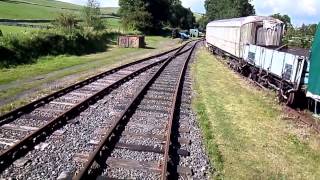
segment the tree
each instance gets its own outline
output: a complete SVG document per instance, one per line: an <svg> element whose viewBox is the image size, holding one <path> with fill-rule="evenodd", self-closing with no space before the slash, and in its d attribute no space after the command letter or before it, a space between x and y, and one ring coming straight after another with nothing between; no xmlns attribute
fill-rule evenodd
<svg viewBox="0 0 320 180"><path fill-rule="evenodd" d="M285 29L288 30L288 28L292 28L291 19L288 15L282 15L278 13L271 15L271 17L281 20L283 23L284 21L285 27Z"/></svg>
<svg viewBox="0 0 320 180"><path fill-rule="evenodd" d="M152 20L152 14L147 11L146 6L146 5L143 0L119 0L119 7L120 5L119 13L122 19L123 26L127 29L131 29L140 31L145 33L149 33L151 32L153 27Z"/></svg>
<svg viewBox="0 0 320 180"><path fill-rule="evenodd" d="M169 15L169 0L119 0L119 5L120 7L119 12L122 19L123 24L126 28L130 27L134 29L146 33L150 33L158 31L162 28L164 22L167 22Z"/></svg>
<svg viewBox="0 0 320 180"><path fill-rule="evenodd" d="M64 31L68 33L72 32L77 26L78 22L75 16L71 14L65 13L61 13L56 17L54 22L53 23L56 27L60 28Z"/></svg>
<svg viewBox="0 0 320 180"><path fill-rule="evenodd" d="M175 1L177 2L170 6L170 15L169 22L171 26L171 27L185 29L189 29L194 27L195 23L195 18L192 11L189 9L185 8L181 5L180 1Z"/></svg>
<svg viewBox="0 0 320 180"><path fill-rule="evenodd" d="M102 19L101 21L101 16L100 5L98 1L96 0L88 0L87 3L87 4L83 9L82 13L84 21L85 26L90 27L91 27L95 30L100 30L105 29L105 24L104 26Z"/></svg>
<svg viewBox="0 0 320 180"><path fill-rule="evenodd" d="M206 16L209 20L213 20L229 18L243 17L256 14L253 5L250 4L250 0L206 0L205 2Z"/></svg>
<svg viewBox="0 0 320 180"><path fill-rule="evenodd" d="M209 20L207 16L205 15L203 15L198 21L199 28L201 31L205 31L206 29L206 27L209 22Z"/></svg>

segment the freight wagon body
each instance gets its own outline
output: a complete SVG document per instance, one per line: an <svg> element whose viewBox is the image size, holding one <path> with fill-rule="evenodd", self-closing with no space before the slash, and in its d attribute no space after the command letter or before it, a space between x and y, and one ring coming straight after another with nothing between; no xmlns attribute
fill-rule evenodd
<svg viewBox="0 0 320 180"><path fill-rule="evenodd" d="M253 45L246 45L244 49L243 61L249 65L255 68L251 68L250 75L253 80L257 80L261 83L262 81L266 86L270 86L280 91L282 96L287 99L289 98L288 104L294 104L294 99L297 92L305 94L308 81L306 76L308 71L308 60L307 55L300 55L291 53L283 52L279 50L270 49L265 47Z"/></svg>
<svg viewBox="0 0 320 180"><path fill-rule="evenodd" d="M318 25L317 32L316 32L312 47L312 49L310 57L310 65L309 74L310 74L308 86L307 97L312 98L315 102L315 112L316 114L320 113L320 108L319 106L317 107L320 101L320 22Z"/></svg>
<svg viewBox="0 0 320 180"><path fill-rule="evenodd" d="M306 54L301 55L294 51L282 50L281 41L283 35L284 23L271 17L253 16L240 18L214 21L207 24L206 44L210 51L220 55L227 56L229 66L239 72L255 81L261 86L275 88L279 93L279 98L287 102L288 104L293 106L299 102L301 98L305 97L308 71L308 55Z"/></svg>
<svg viewBox="0 0 320 180"><path fill-rule="evenodd" d="M220 49L226 53L233 56L238 58L242 58L244 50L246 44L249 44L263 46L278 46L281 44L281 40L283 33L283 29L284 25L282 21L275 19L271 17L255 16L250 16L248 17L236 18L232 19L220 20L211 22L207 25L206 32L206 41L208 46L213 46Z"/></svg>

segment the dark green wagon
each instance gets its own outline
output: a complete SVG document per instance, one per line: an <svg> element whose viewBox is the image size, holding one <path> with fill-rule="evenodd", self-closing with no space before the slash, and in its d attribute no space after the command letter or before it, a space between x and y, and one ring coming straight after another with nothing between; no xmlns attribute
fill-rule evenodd
<svg viewBox="0 0 320 180"><path fill-rule="evenodd" d="M315 36L312 47L310 58L309 78L308 83L308 89L307 96L315 100L317 105L320 101L320 22L319 24Z"/></svg>

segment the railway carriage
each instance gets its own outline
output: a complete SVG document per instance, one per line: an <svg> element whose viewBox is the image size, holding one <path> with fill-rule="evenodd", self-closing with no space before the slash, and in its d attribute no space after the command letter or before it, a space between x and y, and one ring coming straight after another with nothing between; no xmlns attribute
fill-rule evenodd
<svg viewBox="0 0 320 180"><path fill-rule="evenodd" d="M211 52L227 57L230 67L257 82L262 86L273 88L279 91L279 99L286 101L288 105L294 106L298 105L302 105L306 95L309 74L308 72L310 64L309 61L309 52L301 49L295 50L288 49L284 46L281 46L281 40L283 36L285 27L283 22L271 17L254 16L213 21L207 25L206 33L206 45Z"/></svg>

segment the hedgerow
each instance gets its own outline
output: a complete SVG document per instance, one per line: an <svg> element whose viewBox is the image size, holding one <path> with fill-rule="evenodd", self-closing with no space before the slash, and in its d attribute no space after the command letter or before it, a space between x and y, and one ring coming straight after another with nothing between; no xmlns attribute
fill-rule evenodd
<svg viewBox="0 0 320 180"><path fill-rule="evenodd" d="M16 34L12 35L10 34L0 37L0 67L8 67L16 65L30 63L34 62L37 58L41 56L54 55L66 54L75 55L79 55L91 53L104 51L106 48L106 44L111 40L115 39L117 34L104 31L81 30L66 34L61 31L57 30L41 30L37 31L33 31L29 33L25 33L17 35Z"/></svg>

